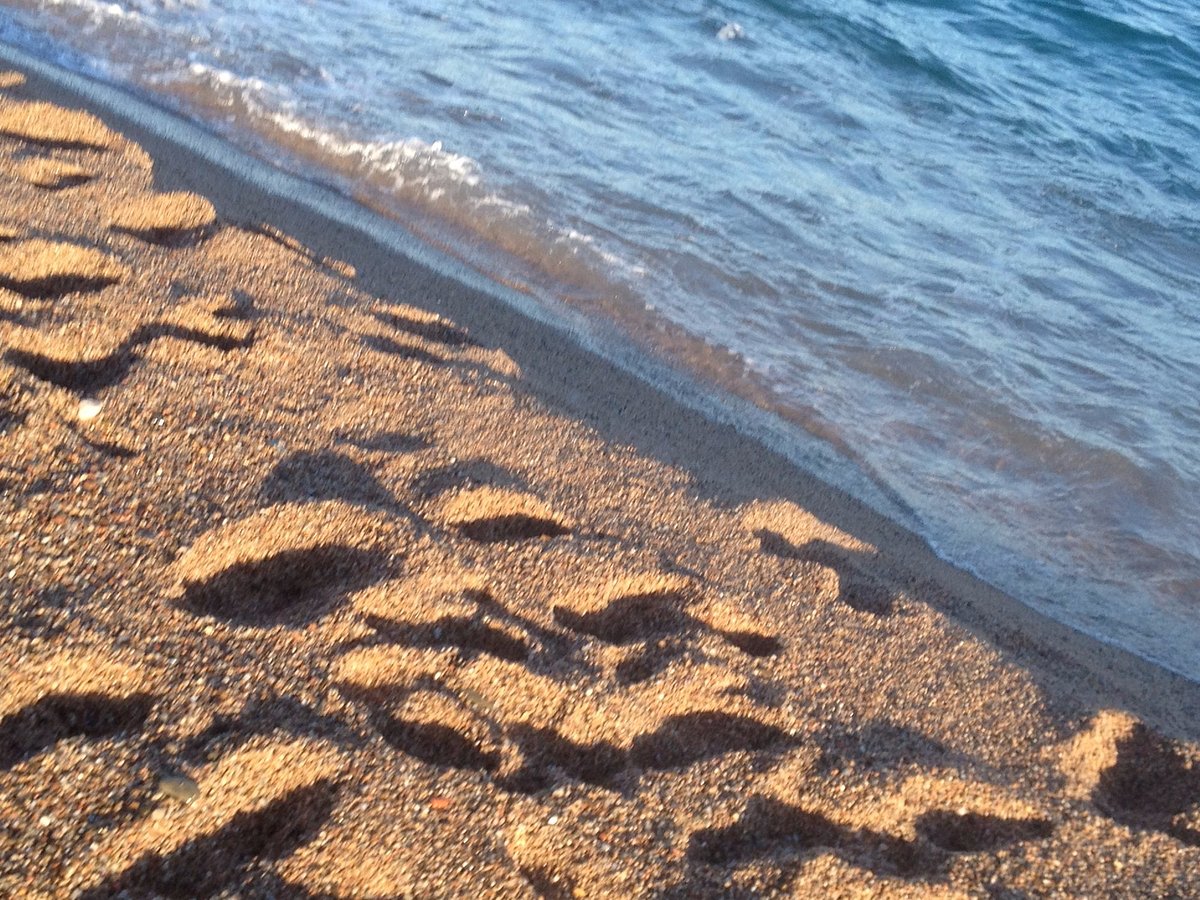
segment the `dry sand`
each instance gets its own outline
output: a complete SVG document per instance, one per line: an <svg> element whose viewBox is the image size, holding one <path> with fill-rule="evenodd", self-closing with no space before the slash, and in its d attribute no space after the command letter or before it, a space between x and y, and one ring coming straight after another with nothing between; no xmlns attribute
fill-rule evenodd
<svg viewBox="0 0 1200 900"><path fill-rule="evenodd" d="M538 324L217 170L153 135L75 109L60 87L0 75L0 239L0 896L594 897L703 896L891 897L1200 896L1200 757L1195 686L1047 621L938 561L919 543L727 427L714 425Z"/></svg>

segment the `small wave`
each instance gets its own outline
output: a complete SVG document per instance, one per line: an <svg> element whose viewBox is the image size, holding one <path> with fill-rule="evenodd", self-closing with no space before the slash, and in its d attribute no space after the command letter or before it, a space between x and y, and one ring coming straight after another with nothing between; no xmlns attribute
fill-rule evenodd
<svg viewBox="0 0 1200 900"><path fill-rule="evenodd" d="M203 62L192 62L182 76L177 73L161 79L158 88L168 90L184 107L207 117L220 110L228 135L238 141L252 135L254 149L280 162L279 149L285 151L284 165L302 174L313 177L402 220L416 234L508 286L547 297L573 296L581 300L599 295L611 297L619 284L629 284L647 275L645 268L626 259L592 235L553 220L543 211L488 182L478 160L446 148L442 140L359 137L337 122L312 119L290 88Z"/></svg>
<svg viewBox="0 0 1200 900"><path fill-rule="evenodd" d="M1047 12L1056 14L1065 27L1070 29L1077 36L1082 32L1092 39L1118 45L1139 46L1148 48L1176 47L1190 49L1187 44L1172 33L1154 28L1144 16L1134 21L1118 16L1115 11L1109 14L1074 3L1053 2L1045 5Z"/></svg>
<svg viewBox="0 0 1200 900"><path fill-rule="evenodd" d="M107 20L116 19L138 21L143 21L143 16L137 11L133 9L127 9L118 2L103 2L103 0L43 0L44 5L50 7L69 8L80 11L94 22L101 23Z"/></svg>
<svg viewBox="0 0 1200 900"><path fill-rule="evenodd" d="M188 67L188 72L193 78L206 81L213 86L228 90L236 90L244 93L260 95L268 92L269 88L266 82L261 79L254 77L242 76L229 70L199 62L191 62Z"/></svg>
<svg viewBox="0 0 1200 900"><path fill-rule="evenodd" d="M187 77L167 76L162 85L186 103L200 106L202 110L215 106L232 112L232 126L257 132L312 162L318 162L345 176L389 177L394 191L412 194L419 191L432 201L442 198L449 187L477 188L482 182L478 163L470 157L446 150L441 141L427 142L417 138L373 141L353 138L331 126L316 124L298 111L296 102L288 88L200 61L188 65ZM515 203L509 207L510 212L520 208Z"/></svg>
<svg viewBox="0 0 1200 900"><path fill-rule="evenodd" d="M276 111L266 113L269 120L283 132L297 137L328 155L346 161L358 169L392 177L394 188L399 192L414 185L427 190L430 200L441 199L449 185L459 185L471 188L479 186L481 179L478 163L470 157L445 150L441 141L429 143L417 138L387 141L364 141L341 136L328 129L312 125L294 112Z"/></svg>

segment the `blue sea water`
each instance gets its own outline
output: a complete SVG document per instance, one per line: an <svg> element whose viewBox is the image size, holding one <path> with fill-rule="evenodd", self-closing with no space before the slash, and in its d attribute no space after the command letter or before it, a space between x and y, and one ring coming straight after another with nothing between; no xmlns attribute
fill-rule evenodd
<svg viewBox="0 0 1200 900"><path fill-rule="evenodd" d="M1042 610L1197 678L1200 674L1200 8L1180 0L745 0L646 3L533 0L519 4L381 0L0 0L0 38L169 104L256 153L396 215L407 227L503 283L617 322L647 347L757 402L829 443L889 498L889 509L951 559Z"/></svg>

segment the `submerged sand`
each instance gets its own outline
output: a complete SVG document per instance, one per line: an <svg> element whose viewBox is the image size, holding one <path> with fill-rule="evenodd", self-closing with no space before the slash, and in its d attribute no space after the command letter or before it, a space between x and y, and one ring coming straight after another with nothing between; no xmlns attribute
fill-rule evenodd
<svg viewBox="0 0 1200 900"><path fill-rule="evenodd" d="M364 242L354 265L304 245L287 231L322 228L281 208L210 201L191 190L219 178L167 153L169 186L141 147L96 117L16 75L0 77L0 343L0 896L625 897L757 896L884 897L1200 896L1200 752L1194 687L1044 620L938 562L917 543L725 427L710 424L479 296L454 299L471 324L447 317L450 298Z"/></svg>

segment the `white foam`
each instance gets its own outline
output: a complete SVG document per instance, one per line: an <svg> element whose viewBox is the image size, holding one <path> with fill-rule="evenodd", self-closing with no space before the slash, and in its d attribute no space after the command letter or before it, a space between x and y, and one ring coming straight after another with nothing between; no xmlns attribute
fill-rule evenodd
<svg viewBox="0 0 1200 900"><path fill-rule="evenodd" d="M397 189L414 185L432 186L431 190L444 190L447 182L471 188L477 187L481 180L478 163L470 157L445 150L441 141L429 143L417 138L388 141L363 141L339 135L329 129L314 125L290 110L263 111L269 121L285 133L295 136L317 147L330 156L355 163L358 168L394 177Z"/></svg>
<svg viewBox="0 0 1200 900"><path fill-rule="evenodd" d="M134 9L127 9L117 2L102 2L102 0L43 0L43 7L67 7L81 11L96 23L114 19L142 21L144 17Z"/></svg>
<svg viewBox="0 0 1200 900"><path fill-rule="evenodd" d="M499 210L501 215L507 218L529 215L532 211L529 205L512 201L492 192L478 201L480 207L493 207Z"/></svg>
<svg viewBox="0 0 1200 900"><path fill-rule="evenodd" d="M220 86L227 89L237 89L244 92L243 99L251 99L247 94L255 94L259 95L268 93L269 85L261 79L249 76L243 76L226 69L199 62L191 62L188 67L189 74L198 79L206 80L211 84Z"/></svg>
<svg viewBox="0 0 1200 900"><path fill-rule="evenodd" d="M444 197L449 188L477 188L481 182L480 167L474 159L445 149L442 141L427 142L415 137L385 141L362 140L346 136L329 127L314 123L301 113L288 90L257 77L244 75L197 60L188 65L189 80L201 83L226 101L237 99L253 119L267 123L277 138L285 136L306 155L314 155L337 170L389 177L396 191L416 191L431 203Z"/></svg>

